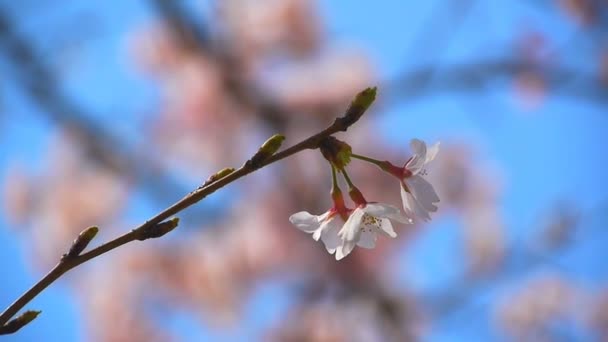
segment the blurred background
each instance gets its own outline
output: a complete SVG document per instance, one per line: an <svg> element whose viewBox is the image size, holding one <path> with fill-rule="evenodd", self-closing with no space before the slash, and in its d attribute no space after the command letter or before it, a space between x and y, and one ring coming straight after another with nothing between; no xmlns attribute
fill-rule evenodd
<svg viewBox="0 0 608 342"><path fill-rule="evenodd" d="M229 186L179 215L183 225L162 239L131 243L78 268L54 284L25 308L44 311L33 323L5 339L12 341L199 341L203 340L340 341L468 341L481 340L596 341L608 339L608 276L606 166L608 162L608 1L596 0L312 1L303 0L141 1L22 1L0 1L0 189L2 196L0 223L0 310L6 307L54 265L80 231L91 224L102 228L93 245L121 235L185 195L221 167L239 167L271 133L284 133L287 146L320 130L342 113L356 92L377 84L380 97L363 119L339 138L350 142L355 152L401 164L409 158L408 140L441 141L441 150L428 173L442 200L431 223L397 227L397 240L382 239L375 250L358 249L339 263L318 243L289 224L288 216L302 209L319 215L330 207L330 170L317 151L306 151ZM398 182L369 165L353 160L350 175L368 199L400 205Z"/></svg>

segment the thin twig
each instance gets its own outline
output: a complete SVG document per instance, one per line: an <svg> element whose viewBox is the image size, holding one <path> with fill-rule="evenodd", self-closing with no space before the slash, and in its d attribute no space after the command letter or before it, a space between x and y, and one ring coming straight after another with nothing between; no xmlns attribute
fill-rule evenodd
<svg viewBox="0 0 608 342"><path fill-rule="evenodd" d="M65 254L51 271L21 296L0 315L0 329L28 303L50 285L70 270L92 259L130 242L160 236L149 233L155 228L167 224L165 220L200 201L209 195L229 184L259 169L304 150L317 148L322 140L340 131L345 131L359 119L375 98L375 88L369 88L358 94L343 117L338 118L328 127L322 131L282 151L261 160L253 158L244 163L241 167L222 178L203 187L196 189L174 204L161 212L138 227L85 253L76 255ZM175 219L173 228L178 224ZM76 239L73 244L81 243Z"/></svg>

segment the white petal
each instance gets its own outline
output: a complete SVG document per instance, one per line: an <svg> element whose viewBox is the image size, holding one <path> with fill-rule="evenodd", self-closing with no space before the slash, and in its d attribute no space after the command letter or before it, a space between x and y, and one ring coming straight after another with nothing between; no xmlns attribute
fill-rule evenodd
<svg viewBox="0 0 608 342"><path fill-rule="evenodd" d="M437 207L433 204L439 202L440 200L434 189L432 185L422 177L417 175L404 179L404 181L414 197L418 202L426 211L433 212L437 211Z"/></svg>
<svg viewBox="0 0 608 342"><path fill-rule="evenodd" d="M405 168L414 174L417 174L424 165L426 161L426 154L427 152L426 145L423 141L416 139L412 139L410 143L410 147L413 153L412 157L405 166Z"/></svg>
<svg viewBox="0 0 608 342"><path fill-rule="evenodd" d="M355 243L351 241L344 241L342 245L338 246L336 250L336 255L335 253L336 260L340 260L347 256L354 249Z"/></svg>
<svg viewBox="0 0 608 342"><path fill-rule="evenodd" d="M335 253L336 260L340 260L350 254L354 248L356 243L360 239L362 219L365 213L361 208L357 208L350 216L338 234L341 239L341 245L338 246Z"/></svg>
<svg viewBox="0 0 608 342"><path fill-rule="evenodd" d="M418 174L424 165L425 160L421 157L419 155L415 155L406 163L405 168L413 174Z"/></svg>
<svg viewBox="0 0 608 342"><path fill-rule="evenodd" d="M326 228L327 230L327 225L337 216L332 216L330 219L329 216L330 212L329 211L325 213L317 217L317 218L319 222L320 226L314 231L312 236L315 241L318 241L321 237L322 233Z"/></svg>
<svg viewBox="0 0 608 342"><path fill-rule="evenodd" d="M302 211L291 215L289 219L291 223L301 230L308 233L312 233L319 228L320 224L319 220L319 216L312 215L308 212Z"/></svg>
<svg viewBox="0 0 608 342"><path fill-rule="evenodd" d="M380 226L380 230L387 235L392 238L395 238L397 235L393 228L391 223L390 220L386 219L382 219L381 222Z"/></svg>
<svg viewBox="0 0 608 342"><path fill-rule="evenodd" d="M377 234L375 232L365 231L361 233L360 238L357 244L359 247L371 249L375 247L377 238Z"/></svg>
<svg viewBox="0 0 608 342"><path fill-rule="evenodd" d="M375 217L386 218L394 220L398 222L411 224L413 220L402 213L400 209L391 205L379 203L368 203L364 209L365 212L370 215Z"/></svg>
<svg viewBox="0 0 608 342"><path fill-rule="evenodd" d="M339 246L338 246L335 252L335 257L337 261L338 261L344 258L346 256L343 253L343 249L341 245Z"/></svg>
<svg viewBox="0 0 608 342"><path fill-rule="evenodd" d="M428 213L415 199L409 192L405 191L404 187L402 185L401 190L401 194L404 210L408 216L415 216L423 219L424 220L430 220L430 217Z"/></svg>
<svg viewBox="0 0 608 342"><path fill-rule="evenodd" d="M425 164L426 164L432 161L436 156L439 151L439 148L440 142L437 142L431 147L427 149L427 152L425 160Z"/></svg>
<svg viewBox="0 0 608 342"><path fill-rule="evenodd" d="M327 221L323 221L319 227L312 233L312 236L313 240L318 241L321 237L321 235L323 231L326 227L328 222Z"/></svg>
<svg viewBox="0 0 608 342"><path fill-rule="evenodd" d="M331 254L333 254L342 241L338 235L339 231L344 226L344 222L340 216L336 215L328 220L326 225L321 234L321 239L323 242L327 251Z"/></svg>
<svg viewBox="0 0 608 342"><path fill-rule="evenodd" d="M385 217L385 215L394 213L399 211L396 207L386 204L374 202L370 203L369 203L364 207L362 208L365 212L366 213L372 216L379 217Z"/></svg>
<svg viewBox="0 0 608 342"><path fill-rule="evenodd" d="M344 241L356 241L359 237L361 229L360 229L363 217L365 213L361 208L357 208L350 216L342 228L339 233L340 238Z"/></svg>
<svg viewBox="0 0 608 342"><path fill-rule="evenodd" d="M412 153L422 156L426 156L427 150L426 143L423 141L419 139L411 139L410 143L410 147L412 151Z"/></svg>

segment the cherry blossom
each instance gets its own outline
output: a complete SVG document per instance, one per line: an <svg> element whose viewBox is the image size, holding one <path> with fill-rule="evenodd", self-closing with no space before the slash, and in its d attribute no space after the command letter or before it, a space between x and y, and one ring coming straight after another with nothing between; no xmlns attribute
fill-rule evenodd
<svg viewBox="0 0 608 342"><path fill-rule="evenodd" d="M431 219L430 213L438 211L436 205L440 200L433 187L423 176L428 175L425 166L434 159L439 150L439 143L434 144L433 146L427 149L426 143L417 139L411 139L410 146L414 155L410 158L401 171L401 195L405 212L409 216L416 216L427 221Z"/></svg>
<svg viewBox="0 0 608 342"><path fill-rule="evenodd" d="M394 239L397 235L392 226L391 219L398 222L411 224L412 220L404 215L398 208L387 204L375 203L366 203L357 207L351 214L346 222L338 233L341 243L336 250L336 260L340 260L350 254L356 245L361 247L370 249L375 247L378 233L382 233Z"/></svg>
<svg viewBox="0 0 608 342"><path fill-rule="evenodd" d="M344 220L337 210L332 208L323 214L316 216L304 211L292 215L289 219L291 223L301 230L307 233L311 233L314 240L317 241L321 240L324 244L327 251L332 255L340 245L341 241L338 234L345 222Z"/></svg>

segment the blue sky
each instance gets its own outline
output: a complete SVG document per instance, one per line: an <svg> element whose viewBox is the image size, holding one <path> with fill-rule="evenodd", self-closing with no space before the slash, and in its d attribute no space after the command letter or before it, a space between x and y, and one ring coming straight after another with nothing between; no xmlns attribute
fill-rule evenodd
<svg viewBox="0 0 608 342"><path fill-rule="evenodd" d="M514 97L507 84L497 84L482 96L478 94L433 94L383 108L378 120L386 135L396 143L405 146L411 137L472 142L478 146L481 157L496 164L503 173L505 185L500 207L514 236L526 236L538 221L539 214L557 200L568 200L589 211L605 202L608 131L608 117L604 103L592 103L580 98L550 95L544 104L532 110L523 108ZM403 70L432 63L440 68L455 63L511 55L514 34L523 26L546 33L558 46L570 41L579 29L552 5L543 6L524 1L477 2L455 30L440 22L432 29L425 28L430 12L443 10L437 1L407 3L394 0L371 6L369 1L319 1L331 47L350 46L369 53L382 79L389 79ZM144 116L118 117L106 113L142 113L155 105L154 88L134 72L128 59L124 35L150 18L151 14L146 6L136 1L123 2L120 6L110 2L67 1L59 6L44 6L45 10L19 19L19 26L53 59L53 35L45 35L45 30L57 31L78 29L78 25L64 20L76 13L93 13L99 19L101 34L83 34L84 57L63 79L66 91L93 114L96 119L119 134L137 137L133 132ZM0 173L3 178L9 161L18 160L37 168L50 127L13 81L14 73L0 56L0 73L5 76L2 85ZM28 308L43 310L43 314L31 325L9 339L16 341L47 340L77 341L84 338L79 310L66 287L59 283L52 286L30 304ZM5 275L0 285L0 306L6 306L42 275L27 261L28 245L0 215L0 268ZM425 266L413 271L421 290L442 284L451 256L457 251L455 244L457 223L444 219L431 234L414 245L414 262ZM249 325L231 336L201 328L184 315L174 318L175 329L213 338L226 337L237 340L257 331L276 316L285 305L287 294L279 295L280 300L267 301L285 289L270 283L254 297L248 309ZM605 232L564 257L567 272L591 287L606 283L606 272L596 271L601 265L606 269ZM493 336L490 328L479 330L465 326L457 328L448 324L430 337L433 341L463 340ZM562 52L561 59L567 64L582 70L591 70L587 59L597 47L583 36L572 51ZM450 42L434 49L431 41L416 40L425 44L425 48L413 50L410 42L424 32L451 35ZM148 206L142 205L141 210L129 214L143 218L150 214ZM3 5L19 18L18 5ZM493 298L491 294L481 294L480 301Z"/></svg>

